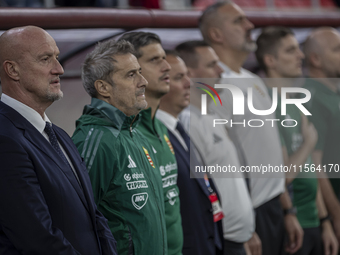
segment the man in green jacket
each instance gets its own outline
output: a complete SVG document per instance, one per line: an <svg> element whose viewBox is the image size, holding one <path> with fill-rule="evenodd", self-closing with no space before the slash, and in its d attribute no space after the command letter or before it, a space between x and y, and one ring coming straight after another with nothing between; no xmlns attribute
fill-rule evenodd
<svg viewBox="0 0 340 255"><path fill-rule="evenodd" d="M155 33L141 32L131 32L123 35L121 39L132 43L136 51L136 56L141 67L144 75L148 82L148 86L145 91L147 104L149 108L141 111L142 118L138 128L146 137L151 144L160 166L159 170L162 177L164 199L165 205L165 215L167 235L168 255L178 255L182 254L183 240L183 234L180 211L179 190L177 184L177 178L178 174L177 163L166 126L157 119L155 115L162 97L169 92L170 86L169 74L170 68L170 64L165 60L166 55L162 47L160 38Z"/></svg>
<svg viewBox="0 0 340 255"><path fill-rule="evenodd" d="M98 208L108 220L109 226L117 241L118 253L128 255L154 255L167 254L167 249L163 193L158 162L149 141L135 128L140 120L139 111L146 108L145 93L147 82L141 74L141 69L135 56L133 46L126 41L116 42L111 40L97 45L94 51L87 55L82 68L82 76L84 88L92 98L90 105L86 105L82 115L77 121L73 140L84 160L89 173L93 188L95 200Z"/></svg>
<svg viewBox="0 0 340 255"><path fill-rule="evenodd" d="M301 249L287 247L289 252L295 254L322 254L324 248L324 254L337 254L338 246L332 227L331 223L328 219L317 177L318 171L312 170L315 165L311 156L317 141L317 132L312 123L309 122L306 115L294 104L288 104L286 107L286 114L281 115L281 100L282 88L291 87L299 81L296 79L302 75L302 62L304 55L300 49L299 44L293 33L289 28L272 26L263 29L257 40L257 44L258 48L255 54L260 65L269 79L264 79L270 93L269 94L274 96L271 90L277 89L278 93L276 113L276 117L279 121L278 123L285 121L285 125L278 125L281 141L283 157L286 166L292 166L298 169L286 174L286 183L290 192L292 205L291 209L284 208L285 219L297 217L300 225L303 229L303 240L297 239L296 243L303 241ZM290 98L290 93L286 93L285 97Z"/></svg>

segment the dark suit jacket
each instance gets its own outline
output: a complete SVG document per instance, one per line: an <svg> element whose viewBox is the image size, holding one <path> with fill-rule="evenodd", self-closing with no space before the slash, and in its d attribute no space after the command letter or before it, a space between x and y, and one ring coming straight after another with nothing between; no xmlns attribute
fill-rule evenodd
<svg viewBox="0 0 340 255"><path fill-rule="evenodd" d="M14 255L18 254L67 255L79 255L116 254L116 243L107 225L107 221L97 209L93 197L91 185L86 168L76 148L67 134L61 129L53 124L53 128L60 143L68 155L81 182L81 187L69 166L63 161L50 144L35 127L16 111L0 101L0 255Z"/></svg>
<svg viewBox="0 0 340 255"><path fill-rule="evenodd" d="M182 223L184 238L183 255L209 255L222 254L224 253L216 248L214 239L215 237L214 224L212 210L212 206L209 197L209 192L205 183L204 179L200 178L190 179L190 153L186 151L173 133L169 129L170 140L174 148L178 167L178 178L177 182L180 192L180 207L182 219ZM222 224L220 220L218 223L218 230L221 242L223 243ZM217 193L216 187L210 178L210 184L213 189Z"/></svg>

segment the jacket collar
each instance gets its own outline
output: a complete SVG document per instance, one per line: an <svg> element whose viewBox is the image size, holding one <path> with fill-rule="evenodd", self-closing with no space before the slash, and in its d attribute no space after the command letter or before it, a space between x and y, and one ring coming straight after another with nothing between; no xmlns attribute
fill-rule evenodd
<svg viewBox="0 0 340 255"><path fill-rule="evenodd" d="M155 122L156 115L152 120L151 113L151 107L147 108L149 109L142 110L140 113L141 117L141 125L143 125L148 132L153 134L154 135L158 135L157 132Z"/></svg>
<svg viewBox="0 0 340 255"><path fill-rule="evenodd" d="M123 129L129 129L131 126L133 130L136 127L140 120L140 114L129 116L127 116L121 111L117 108L110 104L102 100L96 98L92 98L91 101L90 107L95 108L102 112L111 122L113 122L115 127L120 131Z"/></svg>

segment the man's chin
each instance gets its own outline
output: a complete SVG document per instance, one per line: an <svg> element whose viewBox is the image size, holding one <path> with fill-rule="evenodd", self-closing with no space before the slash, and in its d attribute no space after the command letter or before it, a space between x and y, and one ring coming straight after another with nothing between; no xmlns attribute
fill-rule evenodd
<svg viewBox="0 0 340 255"><path fill-rule="evenodd" d="M218 78L214 79L214 84L219 84L221 82L221 78ZM224 89L219 89L221 91ZM216 88L215 90L217 90Z"/></svg>
<svg viewBox="0 0 340 255"><path fill-rule="evenodd" d="M56 93L48 93L47 96L47 100L51 102L54 102L59 100L63 98L63 93L64 92L60 91Z"/></svg>
<svg viewBox="0 0 340 255"><path fill-rule="evenodd" d="M170 90L171 89L166 89L158 91L158 98L160 98L166 95Z"/></svg>
<svg viewBox="0 0 340 255"><path fill-rule="evenodd" d="M148 106L148 104L145 100L144 102L140 102L137 107L139 111L146 109Z"/></svg>
<svg viewBox="0 0 340 255"><path fill-rule="evenodd" d="M256 51L257 50L257 46L255 42L253 41L247 41L243 46L244 51L251 53Z"/></svg>

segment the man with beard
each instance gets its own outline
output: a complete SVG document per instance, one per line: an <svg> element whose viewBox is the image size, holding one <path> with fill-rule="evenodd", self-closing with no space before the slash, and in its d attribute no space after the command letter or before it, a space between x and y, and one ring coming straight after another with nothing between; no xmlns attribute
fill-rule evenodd
<svg viewBox="0 0 340 255"><path fill-rule="evenodd" d="M138 61L143 71L143 75L147 79L148 83L145 93L147 103L149 108L141 111L141 121L138 126L138 130L142 132L151 144L154 152L159 164L159 168L162 179L163 190L165 206L165 216L167 232L168 252L169 255L176 255L181 254L183 243L183 235L181 223L179 192L177 184L177 163L166 126L158 120L155 116L162 97L169 92L170 86L169 74L170 68L169 64L165 58L165 53L162 47L160 38L155 33L141 32L131 32L123 35L120 40L126 40L133 44L135 48Z"/></svg>
<svg viewBox="0 0 340 255"><path fill-rule="evenodd" d="M116 237L118 254L133 255L149 254L158 255L167 254L167 243L165 221L163 192L159 166L151 145L136 127L140 119L139 112L147 107L147 103L145 99L145 89L148 83L141 74L141 68L135 56L134 48L129 42L122 40L118 42L111 40L98 44L94 50L86 56L82 70L82 76L84 88L92 98L91 104L84 107L83 115L77 121L73 140L82 156L88 169L93 188L95 200L99 209L108 220L111 231Z"/></svg>
<svg viewBox="0 0 340 255"><path fill-rule="evenodd" d="M315 30L309 35L304 44L304 50L306 58L306 65L309 77L304 87L311 92L311 99L305 105L312 115L308 117L314 125L318 133L318 140L313 153L313 162L322 169L320 183L323 196L327 209L332 219L335 233L340 243L340 204L338 200L340 197L340 183L337 170L331 167L337 167L340 163L339 150L340 152L340 117L339 110L340 100L339 89L340 67L340 34L336 29L328 27L323 27Z"/></svg>
<svg viewBox="0 0 340 255"><path fill-rule="evenodd" d="M199 27L205 41L214 49L220 60L220 64L224 71L221 83L234 85L247 98L252 97L253 104L257 110L266 110L271 108L272 104L271 100L263 81L257 76L241 67L250 53L256 50L256 45L250 37L250 33L254 26L247 18L239 6L229 1L223 1L210 6L203 12L199 22ZM288 194L285 190L285 181L283 172L263 174L252 172L246 174L250 181L249 186L252 201L256 214L256 232L248 243L253 254L260 254L260 245L259 236L262 242L262 250L264 255L279 255L283 249L285 224L289 235L294 237L290 239L290 247L299 248L301 236L299 224L296 219L284 219L282 207L288 210L291 204ZM265 119L275 119L275 115L256 115L246 107L244 115L233 115L233 100L232 95L229 90L225 89L220 94L222 104L208 108L216 112L221 118L228 120L228 132L237 148L243 157L240 165L247 165L251 167L259 167L263 165L278 167L283 166L283 160L278 131L276 123L268 123ZM248 124L251 119L260 119L266 124L261 127L253 127ZM252 90L252 95L248 94L248 90ZM260 144L261 150L257 149Z"/></svg>
<svg viewBox="0 0 340 255"><path fill-rule="evenodd" d="M50 122L45 113L46 109L55 101L62 98L63 94L60 87L60 76L64 71L58 60L59 50L53 38L43 29L33 26L27 26L12 29L7 31L0 36L0 74L3 92L0 104L0 201L1 205L0 216L0 254L68 255L87 255L100 254L111 255L116 254L116 243L112 236L106 220L96 207L87 171L78 152L69 136L61 129Z"/></svg>

